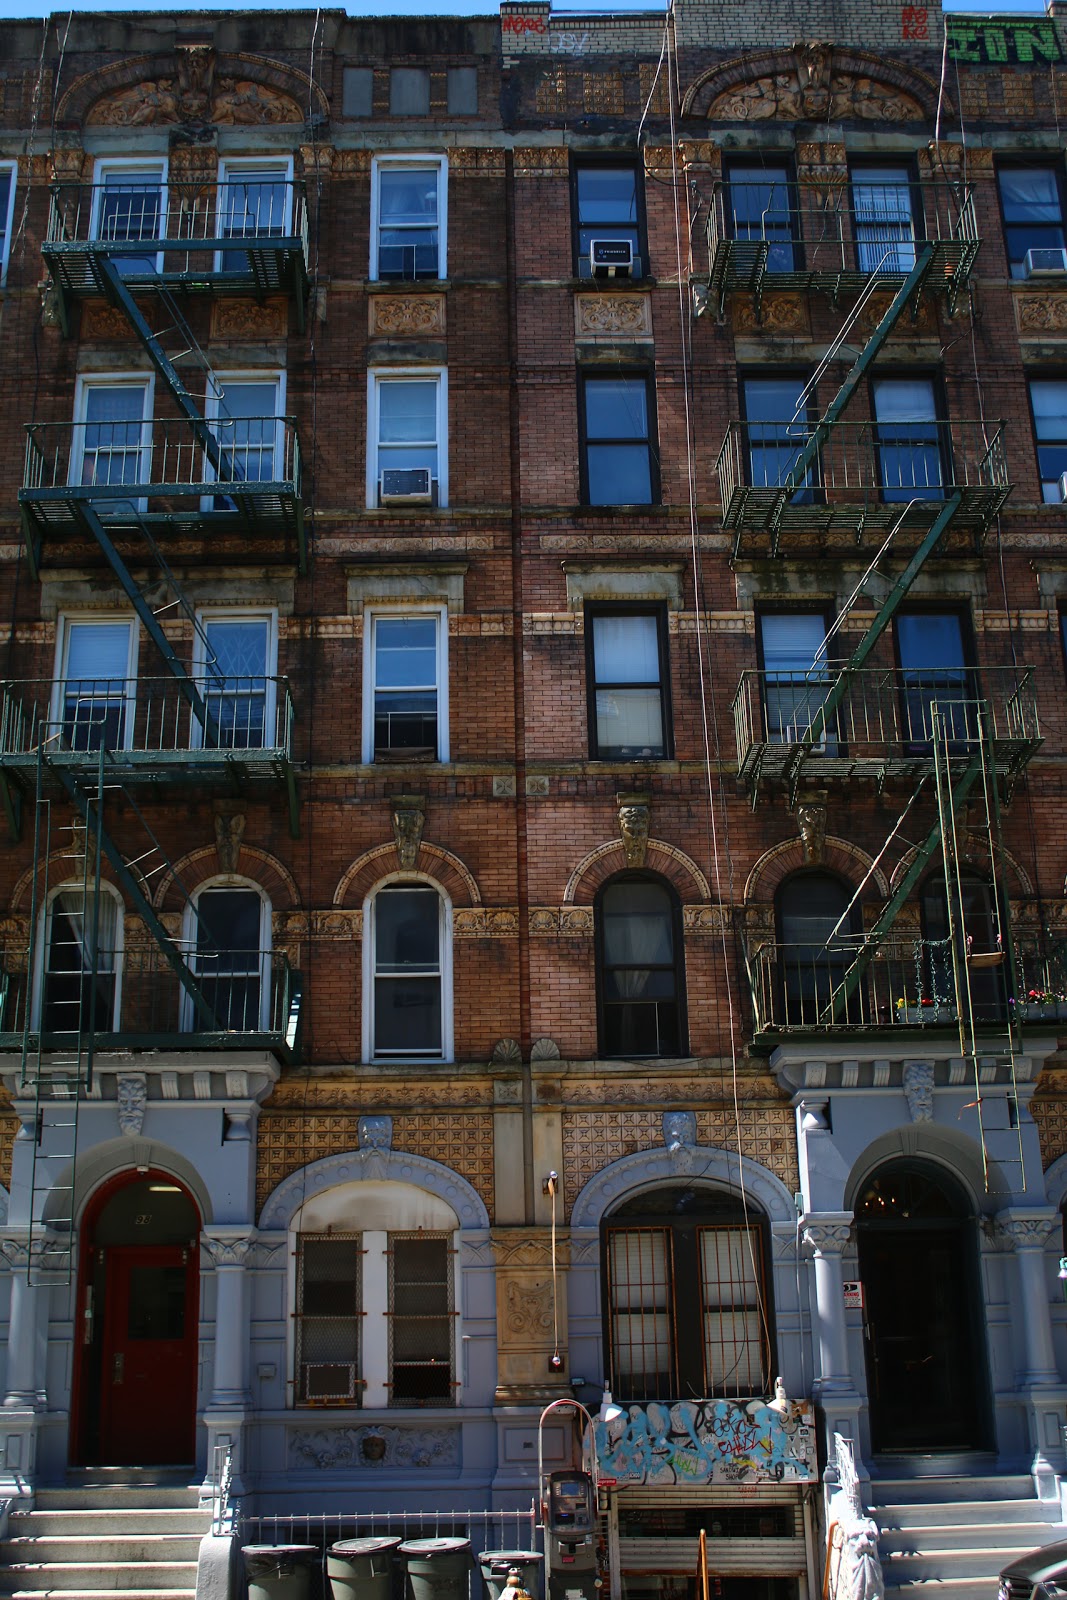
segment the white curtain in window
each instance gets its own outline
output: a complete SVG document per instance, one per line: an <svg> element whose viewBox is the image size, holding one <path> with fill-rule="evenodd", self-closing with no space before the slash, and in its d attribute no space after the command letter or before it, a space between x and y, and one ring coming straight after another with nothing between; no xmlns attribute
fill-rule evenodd
<svg viewBox="0 0 1067 1600"><path fill-rule="evenodd" d="M630 883L617 887L605 897L603 918L605 966L612 969L620 994L627 999L637 999L648 985L651 967L672 964L673 948L670 908L663 891L651 883Z"/></svg>
<svg viewBox="0 0 1067 1600"><path fill-rule="evenodd" d="M1017 221L1023 216L1031 222L1056 224L1061 220L1060 200L1056 176L1051 168L1003 168L999 175L1001 192L1008 221Z"/></svg>
<svg viewBox="0 0 1067 1600"><path fill-rule="evenodd" d="M893 377L892 379L877 381L874 385L874 397L876 416L879 423L885 424L900 423L933 422L936 418L933 383L927 378L915 378Z"/></svg>
<svg viewBox="0 0 1067 1600"><path fill-rule="evenodd" d="M609 1264L612 1300L613 1344L613 1376L625 1391L629 1378L640 1379L646 1375L670 1370L669 1277L668 1239L665 1230L644 1229L614 1232L609 1235Z"/></svg>
<svg viewBox="0 0 1067 1600"><path fill-rule="evenodd" d="M50 946L50 968L56 970L55 954L62 946L76 953L82 971L87 974L95 971L91 953L93 926L94 897L80 889L60 890L53 900ZM115 970L115 951L118 909L115 900L109 894L101 894L99 902L97 928L98 949L95 970L111 973ZM72 963L64 963L61 968L67 971Z"/></svg>

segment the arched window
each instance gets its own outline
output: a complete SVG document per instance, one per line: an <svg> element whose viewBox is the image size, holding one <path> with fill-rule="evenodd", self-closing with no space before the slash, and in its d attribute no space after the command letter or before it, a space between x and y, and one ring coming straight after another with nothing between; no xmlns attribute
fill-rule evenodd
<svg viewBox="0 0 1067 1600"><path fill-rule="evenodd" d="M114 1031L118 1025L123 924L121 903L116 892L103 884L98 897L80 883L60 886L49 899L45 913L38 982L38 1022L42 1033L58 1035Z"/></svg>
<svg viewBox="0 0 1067 1600"><path fill-rule="evenodd" d="M944 873L933 873L924 880L920 899L924 945L924 978L930 993L922 997L942 1006L955 1007L958 1000L954 970L950 926L955 924L957 937L957 961L960 974L967 974L975 1022L993 1022L1003 1017L1006 1009L1006 964L1000 940L1000 922L992 889L987 879L971 870L960 873L958 894L954 884L951 925ZM962 914L962 937L959 929Z"/></svg>
<svg viewBox="0 0 1067 1600"><path fill-rule="evenodd" d="M815 871L794 873L780 885L776 900L780 947L780 1026L815 1027L825 1022L827 1008L849 966L858 931L856 907L848 912L853 890L841 880L829 873ZM856 992L836 1013L836 1020L859 1020L863 997Z"/></svg>
<svg viewBox="0 0 1067 1600"><path fill-rule="evenodd" d="M257 1032L267 1029L270 1010L271 926L269 902L258 887L229 880L203 886L197 893L186 919L186 937L189 963L201 993L212 1010L217 1030L232 1032ZM187 994L183 995L182 1026L184 1031L214 1031Z"/></svg>
<svg viewBox="0 0 1067 1600"><path fill-rule="evenodd" d="M364 943L364 1053L367 1060L450 1060L452 1056L450 959L451 931L450 904L435 886L423 880L394 880L380 887L367 902Z"/></svg>
<svg viewBox="0 0 1067 1600"><path fill-rule="evenodd" d="M681 961L681 922L677 899L664 882L652 876L629 874L611 879L601 890L597 902L597 946L601 1052L608 1057L675 1056L685 1054L684 983Z"/></svg>
<svg viewBox="0 0 1067 1600"><path fill-rule="evenodd" d="M733 1194L695 1186L670 1186L640 1195L622 1205L602 1224L609 1382L614 1396L624 1402L710 1397L747 1398L768 1392L772 1349L764 1218Z"/></svg>

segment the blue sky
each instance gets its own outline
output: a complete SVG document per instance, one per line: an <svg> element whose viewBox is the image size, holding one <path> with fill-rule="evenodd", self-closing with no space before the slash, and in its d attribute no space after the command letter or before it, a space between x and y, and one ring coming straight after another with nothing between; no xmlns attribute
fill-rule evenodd
<svg viewBox="0 0 1067 1600"><path fill-rule="evenodd" d="M347 0L345 8L352 16L379 15L495 15L498 7L490 0ZM200 0L191 4L181 0L151 0L146 4L141 0L78 0L74 10L81 12L99 12L199 10L210 14L240 9L293 9L293 0L259 0L246 6L235 6L228 0ZM1030 13L1040 15L1043 9L1038 0L1002 0L994 8L985 0L949 0L944 9L984 14ZM52 14L66 16L66 10L55 5L54 0L0 0L0 19L38 18ZM612 0L611 4L583 4L581 0L567 0L557 8L572 14L614 11L659 10L654 0ZM308 9L307 0L299 0L298 9Z"/></svg>

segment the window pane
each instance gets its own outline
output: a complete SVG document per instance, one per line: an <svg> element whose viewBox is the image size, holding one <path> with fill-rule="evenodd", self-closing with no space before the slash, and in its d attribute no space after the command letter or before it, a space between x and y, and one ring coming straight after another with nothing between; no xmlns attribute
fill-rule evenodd
<svg viewBox="0 0 1067 1600"><path fill-rule="evenodd" d="M344 67L343 72L343 86L342 115L347 117L369 118L373 113L373 69L368 67Z"/></svg>
<svg viewBox="0 0 1067 1600"><path fill-rule="evenodd" d="M383 278L407 278L436 277L438 273L438 188L441 170L435 165L424 167L397 167L386 165L378 170L379 237L378 244L378 273Z"/></svg>
<svg viewBox="0 0 1067 1600"><path fill-rule="evenodd" d="M608 1264L612 1313L613 1374L621 1396L648 1397L666 1392L670 1386L671 1352L669 1261L669 1240L665 1229L612 1230L608 1235Z"/></svg>
<svg viewBox="0 0 1067 1600"><path fill-rule="evenodd" d="M99 901L77 887L57 892L50 907L41 1022L43 1031L51 1033L78 1033L91 1025L98 1031L108 1031L115 1023L115 981L118 928L118 905L110 894L101 894ZM96 920L96 955L93 959L94 916Z"/></svg>
<svg viewBox="0 0 1067 1600"><path fill-rule="evenodd" d="M646 759L662 758L665 754L661 695L659 689L605 690L598 689L595 696L597 753L601 758Z"/></svg>
<svg viewBox="0 0 1067 1600"><path fill-rule="evenodd" d="M379 977L375 983L375 1053L380 1054L440 1055L441 1051L441 1025L440 978Z"/></svg>
<svg viewBox="0 0 1067 1600"><path fill-rule="evenodd" d="M758 1281L756 1266L760 1252L760 1237L751 1230L742 1228L705 1228L700 1229L702 1276L705 1306L734 1306L750 1304L758 1297Z"/></svg>
<svg viewBox="0 0 1067 1600"><path fill-rule="evenodd" d="M605 961L610 965L643 966L654 963L670 963L673 959L673 946L671 905L665 891L655 884L635 882L608 887L603 897Z"/></svg>
<svg viewBox="0 0 1067 1600"><path fill-rule="evenodd" d="M430 73L424 68L392 68L390 74L390 115L428 115L430 107Z"/></svg>
<svg viewBox="0 0 1067 1600"><path fill-rule="evenodd" d="M379 760L393 754L399 757L435 757L437 752L437 722L438 620L434 617L376 618L374 620L374 757Z"/></svg>
<svg viewBox="0 0 1067 1600"><path fill-rule="evenodd" d="M375 684L382 688L435 685L437 672L437 619L432 617L409 617L405 618L375 618Z"/></svg>
<svg viewBox="0 0 1067 1600"><path fill-rule="evenodd" d="M61 715L65 740L71 749L84 750L114 749L121 746L125 731L125 713L128 693L127 676L129 669L130 625L126 623L75 623L68 624L66 635L66 654Z"/></svg>
<svg viewBox="0 0 1067 1600"><path fill-rule="evenodd" d="M360 1356L360 1313L361 1239L356 1235L327 1237L301 1236L298 1240L297 1366L299 1399L306 1401L344 1400L359 1406L362 1394L357 1380Z"/></svg>
<svg viewBox="0 0 1067 1600"><path fill-rule="evenodd" d="M876 380L872 386L883 495L886 502L943 498L943 477L934 385L931 379L918 377Z"/></svg>
<svg viewBox="0 0 1067 1600"><path fill-rule="evenodd" d="M657 619L650 615L622 615L616 616L596 615L593 620L595 674L598 683L658 683L660 672Z"/></svg>
<svg viewBox="0 0 1067 1600"><path fill-rule="evenodd" d="M652 502L651 469L647 445L596 445L590 444L587 448L588 503L592 505L644 505Z"/></svg>
<svg viewBox="0 0 1067 1600"><path fill-rule="evenodd" d="M749 480L757 488L779 487L787 481L811 432L805 378L793 374L764 378L746 377L743 381L743 397L749 447ZM812 499L810 488L801 488L794 495L794 504ZM812 483L815 477L814 468L809 471L807 482Z"/></svg>
<svg viewBox="0 0 1067 1600"><path fill-rule="evenodd" d="M908 273L915 264L910 182L907 168L888 166L865 169L852 177L852 200L860 270L867 272Z"/></svg>
<svg viewBox="0 0 1067 1600"><path fill-rule="evenodd" d="M771 272L788 272L795 269L795 250L792 240L791 187L787 170L783 167L753 166L733 166L730 171L729 191L733 237L746 241L768 241L767 270Z"/></svg>
<svg viewBox="0 0 1067 1600"><path fill-rule="evenodd" d="M437 396L437 383L430 381L393 381L382 381L379 385L379 436L381 444L390 444L420 441L432 443L436 438Z"/></svg>
<svg viewBox="0 0 1067 1600"><path fill-rule="evenodd" d="M659 621L654 615L594 615L592 620L595 692L596 752L599 758L656 759L666 755L659 641Z"/></svg>
<svg viewBox="0 0 1067 1600"><path fill-rule="evenodd" d="M737 1399L765 1393L767 1380L763 1368L759 1313L755 1311L744 1312L712 1311L705 1315L705 1365L708 1389Z"/></svg>
<svg viewBox="0 0 1067 1600"><path fill-rule="evenodd" d="M1030 380L1030 393L1037 445L1038 468L1042 483L1042 496L1045 503L1061 504L1060 479L1067 470L1067 383L1062 380Z"/></svg>
<svg viewBox="0 0 1067 1600"><path fill-rule="evenodd" d="M374 902L376 971L380 974L391 973L437 972L439 954L440 898L435 890L428 888L384 888Z"/></svg>
<svg viewBox="0 0 1067 1600"><path fill-rule="evenodd" d="M474 115L478 109L478 84L477 67L451 67L447 69L447 111L449 115Z"/></svg>
<svg viewBox="0 0 1067 1600"><path fill-rule="evenodd" d="M624 439L645 440L648 436L647 388L643 379L631 378L598 379L586 379L585 388L586 410L586 430L588 439Z"/></svg>
<svg viewBox="0 0 1067 1600"><path fill-rule="evenodd" d="M208 748L250 749L264 744L269 635L268 619L206 619L204 623L207 653L203 674L203 692L209 719L205 735Z"/></svg>
<svg viewBox="0 0 1067 1600"><path fill-rule="evenodd" d="M577 175L577 185L580 225L587 226L603 223L637 223L637 190L635 169L627 167L616 168L592 166L579 168Z"/></svg>

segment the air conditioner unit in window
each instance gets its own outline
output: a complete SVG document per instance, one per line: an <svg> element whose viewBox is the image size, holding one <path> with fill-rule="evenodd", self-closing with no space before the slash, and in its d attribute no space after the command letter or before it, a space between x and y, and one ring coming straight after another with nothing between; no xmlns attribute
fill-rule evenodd
<svg viewBox="0 0 1067 1600"><path fill-rule="evenodd" d="M319 1403L349 1401L355 1399L357 1380L355 1363L307 1363L303 1364L304 1384L304 1397L307 1401Z"/></svg>
<svg viewBox="0 0 1067 1600"><path fill-rule="evenodd" d="M590 243L590 267L592 276L613 278L638 276L632 241L625 239L593 239Z"/></svg>
<svg viewBox="0 0 1067 1600"><path fill-rule="evenodd" d="M432 504L432 479L430 468L411 468L407 469L386 469L381 472L379 505L414 504Z"/></svg>
<svg viewBox="0 0 1067 1600"><path fill-rule="evenodd" d="M1024 276L1028 278L1039 276L1060 275L1067 274L1067 249L1043 247L1028 249L1024 259Z"/></svg>

